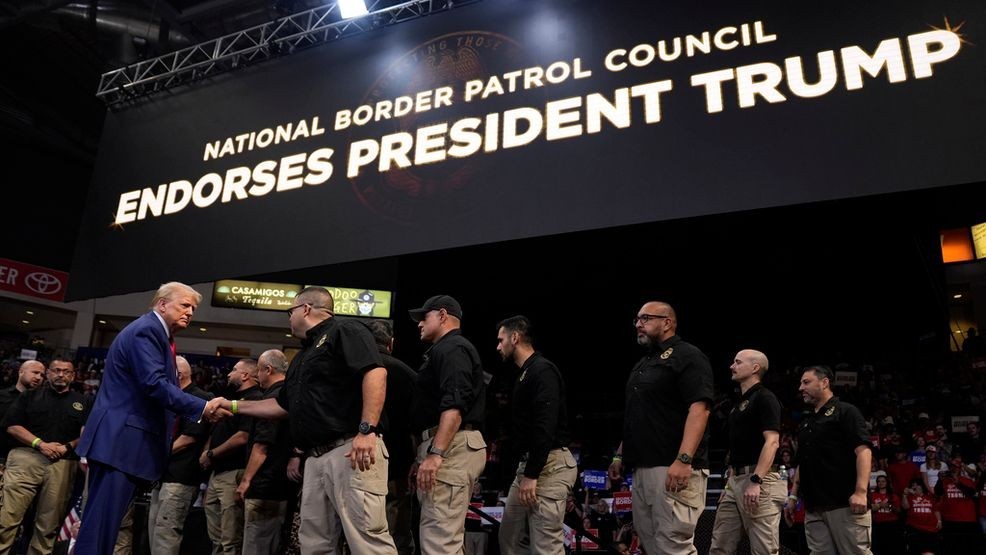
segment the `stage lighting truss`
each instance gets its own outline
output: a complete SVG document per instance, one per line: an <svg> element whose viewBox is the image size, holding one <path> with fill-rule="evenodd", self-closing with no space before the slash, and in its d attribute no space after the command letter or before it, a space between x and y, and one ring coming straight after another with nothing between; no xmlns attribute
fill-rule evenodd
<svg viewBox="0 0 986 555"><path fill-rule="evenodd" d="M378 9L381 0L367 2L368 14L350 19L341 19L337 2L282 18L157 57L142 61L102 74L96 96L110 106L142 98L154 93L302 49L329 42L382 27L400 23L476 2L481 0L414 0Z"/></svg>

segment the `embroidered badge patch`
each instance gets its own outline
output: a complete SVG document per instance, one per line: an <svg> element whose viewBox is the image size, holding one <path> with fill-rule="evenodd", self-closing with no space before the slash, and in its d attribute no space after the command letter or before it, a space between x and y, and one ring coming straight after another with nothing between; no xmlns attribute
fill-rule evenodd
<svg viewBox="0 0 986 555"><path fill-rule="evenodd" d="M661 354L660 357L663 361L669 358L673 352L673 348L669 348Z"/></svg>

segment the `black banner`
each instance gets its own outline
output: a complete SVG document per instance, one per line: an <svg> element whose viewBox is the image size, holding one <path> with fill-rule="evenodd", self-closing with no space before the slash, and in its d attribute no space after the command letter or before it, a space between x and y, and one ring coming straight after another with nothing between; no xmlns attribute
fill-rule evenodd
<svg viewBox="0 0 986 555"><path fill-rule="evenodd" d="M151 288L166 280L202 281L451 247L659 220L981 181L986 177L986 21L980 1L831 3L766 8L727 2L675 5L621 1L487 1L354 37L213 78L109 114L72 271L69 297L76 299Z"/></svg>

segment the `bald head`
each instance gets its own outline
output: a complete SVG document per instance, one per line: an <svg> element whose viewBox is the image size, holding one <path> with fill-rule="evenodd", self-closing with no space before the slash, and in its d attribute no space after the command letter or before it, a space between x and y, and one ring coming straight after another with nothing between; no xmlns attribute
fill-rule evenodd
<svg viewBox="0 0 986 555"><path fill-rule="evenodd" d="M176 357L179 386L183 389L191 383L191 368L190 364L186 358L180 355Z"/></svg>
<svg viewBox="0 0 986 555"><path fill-rule="evenodd" d="M662 301L651 301L644 304L645 309L659 311L658 313L669 315L672 320L676 321L676 313L671 305Z"/></svg>
<svg viewBox="0 0 986 555"><path fill-rule="evenodd" d="M652 346L658 342L662 342L676 335L677 320L675 311L668 303L660 301L651 301L644 304L637 313L634 323L637 334L638 343L647 346Z"/></svg>
<svg viewBox="0 0 986 555"><path fill-rule="evenodd" d="M761 351L750 349L746 349L739 352L737 356L745 359L751 363L759 366L761 370L760 374L762 375L768 368L768 360L765 354Z"/></svg>
<svg viewBox="0 0 986 555"><path fill-rule="evenodd" d="M732 380L741 384L752 384L761 381L768 368L768 360L765 354L761 351L750 349L745 349L738 352L734 358L733 364L730 367L732 374Z"/></svg>
<svg viewBox="0 0 986 555"><path fill-rule="evenodd" d="M258 382L262 389L269 389L274 384L285 379L288 363L286 356L281 350L274 349L263 352L258 359Z"/></svg>
<svg viewBox="0 0 986 555"><path fill-rule="evenodd" d="M44 364L35 360L28 360L21 364L18 373L18 381L15 387L20 391L25 391L29 389L35 389L41 385L43 381L46 368Z"/></svg>

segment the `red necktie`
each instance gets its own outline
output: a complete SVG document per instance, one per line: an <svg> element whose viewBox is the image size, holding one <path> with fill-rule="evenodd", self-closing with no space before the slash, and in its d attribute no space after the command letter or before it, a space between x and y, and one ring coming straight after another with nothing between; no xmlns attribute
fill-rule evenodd
<svg viewBox="0 0 986 555"><path fill-rule="evenodd" d="M169 343L173 361L176 380L177 380L177 372L176 345L173 336L169 336Z"/></svg>
<svg viewBox="0 0 986 555"><path fill-rule="evenodd" d="M173 336L169 336L169 343L175 370L175 376L177 382L177 370L176 347L175 342ZM176 415L173 423L172 434L172 443L176 437L177 438L179 430L180 424L180 418Z"/></svg>

